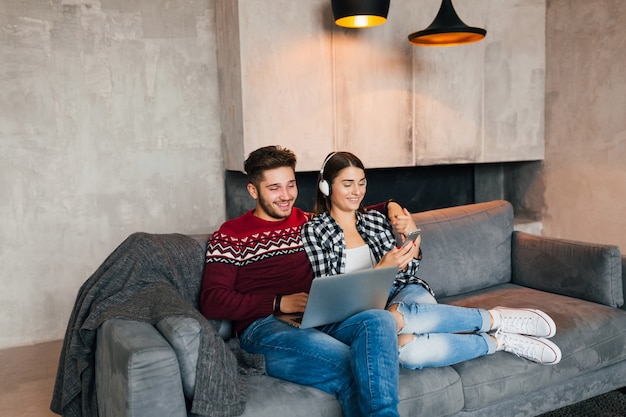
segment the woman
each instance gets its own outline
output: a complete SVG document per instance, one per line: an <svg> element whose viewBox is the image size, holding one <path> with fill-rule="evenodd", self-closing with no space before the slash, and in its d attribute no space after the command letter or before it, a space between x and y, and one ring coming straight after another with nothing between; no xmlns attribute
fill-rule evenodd
<svg viewBox="0 0 626 417"><path fill-rule="evenodd" d="M313 218L302 227L303 243L316 277L340 274L362 269L398 266L398 273L390 294L386 309L394 316L397 325L400 365L412 369L446 366L503 350L542 364L557 364L561 357L560 349L548 339L556 333L554 321L544 312L534 309L516 309L499 307L489 310L438 304L433 291L426 282L416 276L421 256L420 246L421 236L404 247L397 247L392 226L385 216L376 211L364 211L362 204L367 184L363 163L354 155L347 152L333 152L326 158L320 171ZM403 216L399 216L396 229L403 236L417 228L406 208Z"/></svg>

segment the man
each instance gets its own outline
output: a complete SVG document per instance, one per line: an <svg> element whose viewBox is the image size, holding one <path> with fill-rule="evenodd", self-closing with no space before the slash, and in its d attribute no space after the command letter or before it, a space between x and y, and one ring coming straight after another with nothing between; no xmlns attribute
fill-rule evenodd
<svg viewBox="0 0 626 417"><path fill-rule="evenodd" d="M298 194L295 176L296 158L292 151L276 146L267 146L252 152L244 164L248 178L248 192L256 202L255 208L236 219L225 222L209 240L200 303L202 313L209 318L232 320L242 348L249 352L265 355L267 375L310 386L337 395L345 416L398 416L398 352L395 320L389 312L382 310L369 310L355 315L341 322L311 329L298 329L276 318L273 312L291 313L304 311L313 275L311 267L303 248L300 236L301 227L311 215L293 206Z"/></svg>

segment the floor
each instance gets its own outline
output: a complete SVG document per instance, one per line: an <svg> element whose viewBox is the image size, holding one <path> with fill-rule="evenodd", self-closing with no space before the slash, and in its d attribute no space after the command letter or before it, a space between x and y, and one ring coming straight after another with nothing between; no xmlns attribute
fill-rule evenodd
<svg viewBox="0 0 626 417"><path fill-rule="evenodd" d="M23 417L47 417L58 416L49 410L50 402L61 348L62 340L34 345L0 350L0 416Z"/></svg>

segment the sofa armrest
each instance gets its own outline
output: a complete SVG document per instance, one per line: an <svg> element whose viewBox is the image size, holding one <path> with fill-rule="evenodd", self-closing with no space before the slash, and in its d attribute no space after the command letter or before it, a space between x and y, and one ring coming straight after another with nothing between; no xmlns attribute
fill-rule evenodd
<svg viewBox="0 0 626 417"><path fill-rule="evenodd" d="M614 245L604 245L561 239L544 237L517 231L512 235L512 282L527 287L582 299L619 308L624 302L622 267L622 259L619 248Z"/></svg>
<svg viewBox="0 0 626 417"><path fill-rule="evenodd" d="M171 347L154 326L148 323L121 319L112 319L104 322L97 331L95 377L99 417L149 417L160 416L187 417L187 413L177 358Z"/></svg>

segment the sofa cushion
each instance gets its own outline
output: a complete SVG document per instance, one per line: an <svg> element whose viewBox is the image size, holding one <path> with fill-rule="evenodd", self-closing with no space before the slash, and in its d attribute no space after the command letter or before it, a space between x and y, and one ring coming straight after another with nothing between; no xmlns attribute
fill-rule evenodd
<svg viewBox="0 0 626 417"><path fill-rule="evenodd" d="M246 408L242 417L254 416L299 417L321 416L332 417L342 417L342 412L336 397L312 387L305 386L267 376L247 376L248 390ZM401 415L408 416L426 415L431 416L443 416L452 414L460 411L463 405L463 397L462 386L459 376L452 367L436 368L430 368L417 371L401 369L399 380L399 395L400 403L398 408Z"/></svg>
<svg viewBox="0 0 626 417"><path fill-rule="evenodd" d="M422 242L423 258L421 262L418 275L429 283L435 291L438 298L455 295L508 282L511 278L511 237L513 230L513 209L510 203L502 200L448 208L417 213L411 215L422 230Z"/></svg>
<svg viewBox="0 0 626 417"><path fill-rule="evenodd" d="M515 395L533 392L567 380L583 373L598 370L626 359L626 311L599 304L510 284L505 284L461 297L453 297L441 301L459 306L490 308L500 305L512 307L530 307L542 309L554 319L557 326L557 333L551 340L559 346L562 352L562 359L559 364L551 366L542 365L519 358L509 353L499 352L452 366L461 376L465 398L464 410L476 410L506 399Z"/></svg>
<svg viewBox="0 0 626 417"><path fill-rule="evenodd" d="M297 384L264 375L246 376L248 390L247 395L246 407L241 417L271 416L280 417L309 417L314 416L341 417L342 413L340 405L335 396L312 387Z"/></svg>
<svg viewBox="0 0 626 417"><path fill-rule="evenodd" d="M442 367L440 368L427 368L419 370L409 370L401 367L399 379L399 394L400 402L398 409L401 416L445 416L453 414L461 410L464 404L463 389L460 376L452 367Z"/></svg>

